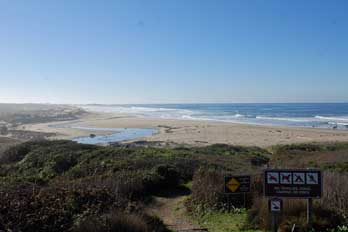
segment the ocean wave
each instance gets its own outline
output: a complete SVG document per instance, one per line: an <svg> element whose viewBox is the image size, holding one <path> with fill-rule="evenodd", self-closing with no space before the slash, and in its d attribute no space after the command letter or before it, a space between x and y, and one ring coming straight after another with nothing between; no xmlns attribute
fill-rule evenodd
<svg viewBox="0 0 348 232"><path fill-rule="evenodd" d="M216 116L212 115L206 116L208 115L182 115L180 118L180 119L187 120L207 121L211 121L226 122L238 122L238 118L242 118L245 116L239 115L221 116Z"/></svg>
<svg viewBox="0 0 348 232"><path fill-rule="evenodd" d="M314 117L317 119L322 120L334 121L343 122L347 122L348 124L348 116L336 117L334 117L322 116L319 115Z"/></svg>
<svg viewBox="0 0 348 232"><path fill-rule="evenodd" d="M124 108L132 110L130 111L145 112L158 112L169 111L169 112L173 111L177 111L180 109L164 108L159 108L143 107L137 107L131 106L133 107L122 107Z"/></svg>
<svg viewBox="0 0 348 232"><path fill-rule="evenodd" d="M199 120L199 118L193 117L190 115L182 115L181 117L182 119L191 120Z"/></svg>
<svg viewBox="0 0 348 232"><path fill-rule="evenodd" d="M245 117L246 116L238 113L234 115L232 115L232 117L239 118Z"/></svg>
<svg viewBox="0 0 348 232"><path fill-rule="evenodd" d="M273 120L282 121L299 122L312 122L314 118L297 118L281 117L276 117L260 116L256 116L256 119L267 120Z"/></svg>
<svg viewBox="0 0 348 232"><path fill-rule="evenodd" d="M329 125L338 125L347 127L348 125L348 121L347 123L337 122L328 122Z"/></svg>
<svg viewBox="0 0 348 232"><path fill-rule="evenodd" d="M146 114L156 113L157 114L166 113L185 114L189 114L193 112L190 110L181 109L169 108L162 108L148 107L128 106L83 106L82 108L86 110L86 111L99 112L119 113L132 114L138 114L146 116Z"/></svg>
<svg viewBox="0 0 348 232"><path fill-rule="evenodd" d="M238 114L234 114L236 115L223 115L225 116L219 115L183 115L180 119L187 120L208 121L219 122L242 123L240 122L247 123L253 123L248 121L248 117L247 117L244 115Z"/></svg>
<svg viewBox="0 0 348 232"><path fill-rule="evenodd" d="M200 114L194 114L197 115L197 117L203 117L215 119L232 119L241 118L245 118L249 117L249 116L237 113L236 114L232 114L230 115L226 114L222 115L206 114L198 115Z"/></svg>

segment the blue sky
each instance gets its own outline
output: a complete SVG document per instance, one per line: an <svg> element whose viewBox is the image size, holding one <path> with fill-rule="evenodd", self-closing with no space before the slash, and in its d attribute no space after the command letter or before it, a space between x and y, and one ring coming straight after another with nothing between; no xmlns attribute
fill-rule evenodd
<svg viewBox="0 0 348 232"><path fill-rule="evenodd" d="M158 0L91 1L81 0L23 1L1 0L0 8L0 102L102 103L177 103L210 102L348 102L348 1L288 0Z"/></svg>

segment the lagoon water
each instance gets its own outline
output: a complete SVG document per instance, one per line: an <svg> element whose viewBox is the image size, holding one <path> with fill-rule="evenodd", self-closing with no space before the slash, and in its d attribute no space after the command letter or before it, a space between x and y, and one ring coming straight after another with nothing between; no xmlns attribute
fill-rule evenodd
<svg viewBox="0 0 348 232"><path fill-rule="evenodd" d="M112 131L116 132L109 135L99 135L92 137L88 136L84 137L78 137L73 139L73 141L75 141L79 143L88 144L107 144L111 142L119 142L134 139L153 135L157 133L157 129L147 128L107 128L103 129L99 128L95 128L79 127L79 129L85 129L91 131Z"/></svg>
<svg viewBox="0 0 348 232"><path fill-rule="evenodd" d="M302 127L329 128L348 129L348 103L261 103L257 104L157 104L135 105L86 105L80 106L89 111L102 112L110 112L125 113L130 115L139 117L160 118L187 120L199 120L218 121L239 123L265 125L291 126Z"/></svg>
<svg viewBox="0 0 348 232"><path fill-rule="evenodd" d="M112 142L118 142L135 139L153 135L159 132L158 130L151 128L102 128L86 127L74 125L73 123L64 123L62 124L50 125L50 127L63 128L70 128L90 131L92 135L93 131L100 131L111 132L111 134L105 135L86 136L73 138L72 140L79 143L88 144L108 144Z"/></svg>

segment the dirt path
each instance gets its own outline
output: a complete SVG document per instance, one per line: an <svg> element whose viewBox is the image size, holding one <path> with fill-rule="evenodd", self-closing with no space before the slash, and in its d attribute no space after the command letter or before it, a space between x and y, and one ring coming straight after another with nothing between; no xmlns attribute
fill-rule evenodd
<svg viewBox="0 0 348 232"><path fill-rule="evenodd" d="M162 219L165 225L170 229L177 232L189 232L194 231L198 232L203 231L209 231L193 223L187 215L185 210L184 203L185 199L188 197L189 193L186 191L177 191L179 192L154 197L154 200L151 205L148 206L147 212L152 215L155 215Z"/></svg>

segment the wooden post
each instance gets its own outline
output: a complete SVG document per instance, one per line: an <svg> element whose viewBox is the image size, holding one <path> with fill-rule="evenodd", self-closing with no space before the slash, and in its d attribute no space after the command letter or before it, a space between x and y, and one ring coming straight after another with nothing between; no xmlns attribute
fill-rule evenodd
<svg viewBox="0 0 348 232"><path fill-rule="evenodd" d="M277 217L277 213L276 212L272 212L272 230L273 232L277 232L278 228Z"/></svg>
<svg viewBox="0 0 348 232"><path fill-rule="evenodd" d="M308 198L307 201L307 224L310 229L312 226L312 212L313 202L312 198Z"/></svg>
<svg viewBox="0 0 348 232"><path fill-rule="evenodd" d="M282 211L283 206L282 199L277 198L276 198L269 199L269 203L268 201L269 207L269 211L271 212L272 224L272 229L271 227L272 232L277 232L278 230L278 219L279 215Z"/></svg>
<svg viewBox="0 0 348 232"><path fill-rule="evenodd" d="M244 195L244 207L246 210L246 193L242 194Z"/></svg>
<svg viewBox="0 0 348 232"><path fill-rule="evenodd" d="M226 195L228 196L228 212L232 211L231 210L231 195L230 194Z"/></svg>

